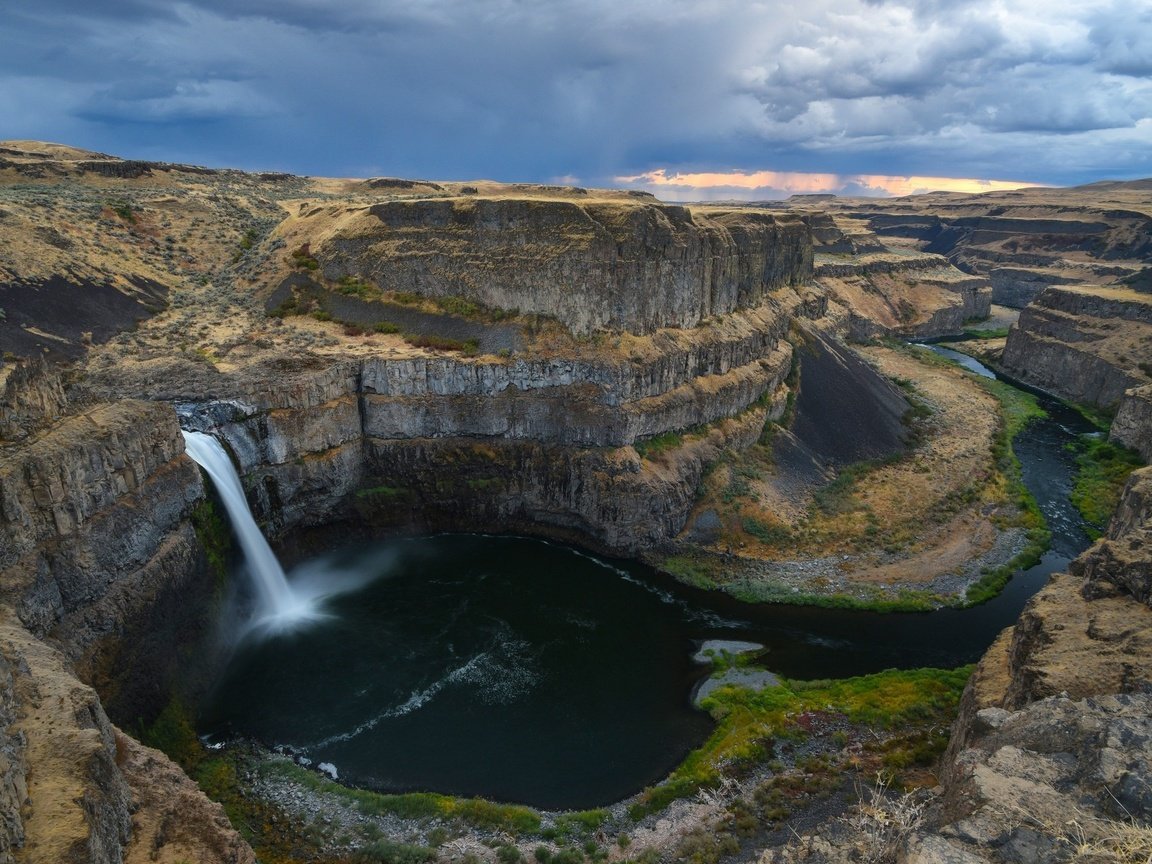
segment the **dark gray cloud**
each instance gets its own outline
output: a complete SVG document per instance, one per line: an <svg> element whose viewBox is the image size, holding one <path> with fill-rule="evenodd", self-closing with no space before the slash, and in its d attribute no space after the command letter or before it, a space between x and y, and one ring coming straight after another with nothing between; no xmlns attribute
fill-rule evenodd
<svg viewBox="0 0 1152 864"><path fill-rule="evenodd" d="M542 180L565 175L592 184L657 168L704 171L732 169L995 177L1053 183L1152 174L1152 10L1134 10L1129 0L810 0L801 6L781 0L410 0L189 0L175 4L158 0L49 0L6 12L0 35L0 104L7 136L53 139L126 155L328 174L384 173L453 178Z"/></svg>

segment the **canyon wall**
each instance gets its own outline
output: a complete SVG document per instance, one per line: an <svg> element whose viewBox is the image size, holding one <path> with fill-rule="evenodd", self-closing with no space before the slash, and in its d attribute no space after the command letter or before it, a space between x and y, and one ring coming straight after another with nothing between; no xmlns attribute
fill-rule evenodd
<svg viewBox="0 0 1152 864"><path fill-rule="evenodd" d="M117 732L103 712L123 717L167 697L175 668L193 662L179 647L200 644L221 582L208 563L197 517L207 490L183 448L176 412L161 400L191 400L220 431L236 457L256 515L274 537L348 518L392 531L488 527L545 533L628 555L657 545L682 530L703 474L725 449L745 449L786 406L793 349L786 337L799 317L871 334L938 335L986 312L991 293L982 278L995 266L1050 267L1061 249L1117 264L1148 253L1147 225L1138 214L1061 221L1052 214L971 220L972 212L892 221L865 215L879 235L913 234L974 273L962 274L928 249L892 251L866 232L845 230L814 217L747 209L685 208L619 193L358 181L324 181L85 158L58 170L48 160L0 163L0 171L45 184L92 174L113 185L130 179L131 221L110 210L93 221L52 216L76 237L44 231L37 203L16 198L17 224L57 251L44 280L81 250L93 273L115 269L125 287L141 274L165 287L168 309L135 331L92 346L72 314L81 282L56 286L73 334L68 355L89 358L71 401L58 374L4 361L0 377L0 861L139 860L252 861L251 853L171 762ZM1084 754L1064 739L1032 733L1053 717L1108 757L1090 764L1110 790L1139 774L1141 691L1147 684L1148 480L1146 471L1130 487L1106 539L1036 597L1016 629L989 652L969 692L950 755L947 819L922 844L944 840L969 856L1021 842L1017 833L977 843L946 828L987 808L988 788L970 785L1022 749L1048 748L1051 772ZM1120 406L1115 437L1147 452L1147 306L1137 294L1052 287L1043 292L1009 340L1004 362L1015 374L1083 401ZM376 293L460 299L555 320L564 338L477 357L419 350L395 335L387 345L310 317L297 327L266 319L263 301L302 268L334 296L346 277L367 281ZM74 215L107 199L103 185L57 203ZM801 289L813 277L813 243L821 247L817 289ZM1113 748L1102 728L1139 745ZM29 327L40 305L26 292ZM1077 273L1110 275L1089 261Z"/></svg>
<svg viewBox="0 0 1152 864"><path fill-rule="evenodd" d="M674 535L687 517L701 471L723 446L744 447L756 439L766 419L783 411L793 350L783 337L803 305L793 292L782 292L773 302L688 331L664 331L646 339L632 358L614 355L513 359L440 356L343 361L281 381L277 388L247 394L240 388L231 400L204 408L237 457L258 517L274 536L298 525L316 525L351 516L389 525L456 527L500 524L505 530L554 531L621 553L634 552ZM632 445L668 433L686 436L685 455L674 465L641 459Z"/></svg>
<svg viewBox="0 0 1152 864"><path fill-rule="evenodd" d="M1116 408L1128 389L1147 384L1152 378L1152 367L1146 358L1152 357L1152 296L1128 290L1077 286L1047 287L1021 314L1018 324L1010 331L1001 362L1005 371L1024 381L1076 402L1108 409Z"/></svg>
<svg viewBox="0 0 1152 864"><path fill-rule="evenodd" d="M847 335L855 341L865 341L880 336L896 336L914 340L961 333L968 322L989 316L992 293L985 278L963 274L942 257L924 255L897 257L886 255L876 260L838 261L817 257L816 283L825 289L847 311Z"/></svg>
<svg viewBox="0 0 1152 864"><path fill-rule="evenodd" d="M1109 433L1111 440L1138 452L1146 462L1152 464L1152 384L1125 391Z"/></svg>
<svg viewBox="0 0 1152 864"><path fill-rule="evenodd" d="M628 200L547 200L460 197L440 200L396 201L363 207L314 206L281 224L277 235L290 249L307 247L325 278L336 281L349 276L369 281L382 290L431 297L462 297L495 308L551 316L577 335L608 329L647 334L661 327L694 327L703 320L759 305L767 293L804 284L811 278L812 250L809 229L802 219L787 214L695 208Z"/></svg>
<svg viewBox="0 0 1152 864"><path fill-rule="evenodd" d="M69 658L21 625L9 611L0 606L0 767L0 862L12 864L135 864L153 861L194 864L254 864L255 856L229 823L222 807L210 801L165 755L137 743L112 726L94 689L78 681Z"/></svg>

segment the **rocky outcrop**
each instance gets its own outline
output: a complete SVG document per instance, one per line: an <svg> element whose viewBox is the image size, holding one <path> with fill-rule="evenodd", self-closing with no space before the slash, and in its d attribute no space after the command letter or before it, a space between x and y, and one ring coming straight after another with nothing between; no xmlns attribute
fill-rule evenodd
<svg viewBox="0 0 1152 864"><path fill-rule="evenodd" d="M0 367L0 442L21 440L64 414L68 403L59 369L34 360L16 364L6 363Z"/></svg>
<svg viewBox="0 0 1152 864"><path fill-rule="evenodd" d="M1145 468L1132 474L1126 486L1117 510L1111 519L1106 536L1075 562L1071 573L1087 580L1084 592L1087 598L1104 597L1120 592L1152 607L1152 558L1148 555L1152 546L1152 468Z"/></svg>
<svg viewBox="0 0 1152 864"><path fill-rule="evenodd" d="M55 632L69 616L98 607L125 581L147 581L151 570L168 568L170 559L180 555L177 528L185 521L190 505L204 494L197 468L182 455L183 445L173 409L160 403L129 402L98 406L60 422L25 447L0 456L0 567L3 571L2 600L15 606L23 622L38 636ZM59 635L77 654L97 640L98 631L66 628Z"/></svg>
<svg viewBox="0 0 1152 864"><path fill-rule="evenodd" d="M109 721L94 690L78 681L64 656L21 626L7 608L0 607L0 760L5 766L0 785L3 821L0 825L0 862L26 864L115 864L145 861L248 864L256 858L229 823L220 805L209 802L190 780L162 754L141 746L115 728Z"/></svg>
<svg viewBox="0 0 1152 864"><path fill-rule="evenodd" d="M123 864L256 864L255 854L230 823L222 805L209 800L181 769L159 751L145 746L119 732L117 742L121 755L120 766L121 772L132 793L131 839L124 851Z"/></svg>
<svg viewBox="0 0 1152 864"><path fill-rule="evenodd" d="M929 338L961 332L967 322L988 317L992 295L986 279L962 273L939 255L899 255L888 252L857 256L817 255L815 269L816 283L848 311L848 337L856 341L865 341L880 336L901 336L907 338Z"/></svg>
<svg viewBox="0 0 1152 864"><path fill-rule="evenodd" d="M1121 861L1125 845L1122 836L1131 819L1141 819L1152 810L1152 693L1124 693L1077 700L1061 695L1040 700L1014 712L993 708L981 710L975 719L982 732L950 767L951 779L938 806L942 828L914 833L906 842L904 861L922 864L938 861L977 862L1008 862Z"/></svg>
<svg viewBox="0 0 1152 864"><path fill-rule="evenodd" d="M16 726L16 707L15 682L12 663L0 652L0 863L11 864L15 850L23 846L25 834L21 810L27 798L27 778L26 737Z"/></svg>
<svg viewBox="0 0 1152 864"><path fill-rule="evenodd" d="M697 209L639 201L496 199L469 197L395 201L363 207L316 206L285 222L277 232L290 248L307 248L326 278L337 281L346 276L367 280L384 291L410 292L427 297L461 297L493 307L554 317L576 335L607 329L647 334L661 327L694 327L705 319L756 306L777 289L804 284L811 276L812 246L808 227L800 217L762 212Z"/></svg>
<svg viewBox="0 0 1152 864"><path fill-rule="evenodd" d="M1152 463L1152 384L1125 391L1108 434L1111 440L1139 452L1146 462Z"/></svg>
<svg viewBox="0 0 1152 864"><path fill-rule="evenodd" d="M1152 814L1149 711L1152 691L1152 609L1148 604L1152 573L1147 560L1152 520L1152 467L1134 472L1106 536L1075 561L1070 574L1056 576L1028 604L1017 625L998 640L982 660L964 696L950 747L943 761L944 809L937 817L940 833L990 861L1071 860L1073 848L1068 819L1076 817L1093 843L1127 819L1145 820Z"/></svg>
<svg viewBox="0 0 1152 864"><path fill-rule="evenodd" d="M67 668L65 658L11 620L9 611L0 609L0 654L13 674L10 703L5 708L13 720L5 732L10 740L17 738L27 774L13 778L21 795L18 808L6 817L19 823L9 828L12 861L59 864L121 861L121 851L129 839L131 793L116 765L116 735L94 691L80 683Z"/></svg>
<svg viewBox="0 0 1152 864"><path fill-rule="evenodd" d="M1051 285L1074 284L1081 281L1077 275L1066 275L1058 271L1014 266L991 267L988 276L992 291L991 303L1014 308L1023 309L1037 297L1042 290Z"/></svg>
<svg viewBox="0 0 1152 864"><path fill-rule="evenodd" d="M1147 354L1148 339L1152 336L1152 298L1131 291L1078 287L1048 287L1021 314L1018 324L1010 331L1002 357L1002 366L1006 372L1026 382L1074 401L1103 408L1115 408L1127 390L1145 384L1148 375L1136 364Z"/></svg>
<svg viewBox="0 0 1152 864"><path fill-rule="evenodd" d="M859 818L842 820L763 856L761 864L842 864L862 860L895 860L909 864L1039 864L1043 862L1142 861L1149 851L1148 827L1152 811L1152 612L1149 602L1152 571L1148 563L1152 525L1152 467L1134 472L1106 536L1074 562L1071 573L1058 575L1029 601L1018 623L998 638L979 663L965 690L947 751L939 764L937 798L925 809L925 799L889 801L871 809L862 805Z"/></svg>

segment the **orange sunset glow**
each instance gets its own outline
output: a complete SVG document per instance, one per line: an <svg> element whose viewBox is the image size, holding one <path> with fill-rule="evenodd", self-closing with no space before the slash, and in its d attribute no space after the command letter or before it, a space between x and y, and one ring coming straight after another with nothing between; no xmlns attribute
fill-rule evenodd
<svg viewBox="0 0 1152 864"><path fill-rule="evenodd" d="M767 190L792 194L835 193L860 195L898 196L936 191L972 193L1010 190L1043 184L1013 181L927 176L896 176L873 174L846 175L822 173L762 171L750 172L669 172L664 168L636 175L615 177L616 182L627 185L647 186L683 192L723 189L752 191Z"/></svg>

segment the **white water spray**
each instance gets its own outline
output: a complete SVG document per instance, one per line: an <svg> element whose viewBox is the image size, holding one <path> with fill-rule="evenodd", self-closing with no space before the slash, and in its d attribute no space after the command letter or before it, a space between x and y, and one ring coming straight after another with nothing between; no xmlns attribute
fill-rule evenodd
<svg viewBox="0 0 1152 864"><path fill-rule="evenodd" d="M247 567L258 595L258 607L254 626L271 631L290 629L302 622L323 617L316 603L322 595L316 591L295 592L289 583L283 570L252 516L237 473L224 448L216 438L199 432L182 430L188 455L207 472L220 495L244 554Z"/></svg>

